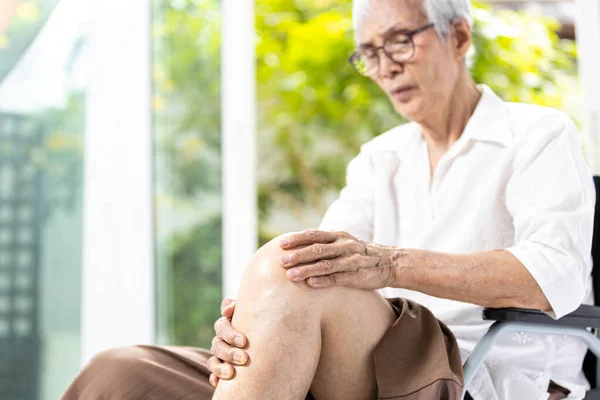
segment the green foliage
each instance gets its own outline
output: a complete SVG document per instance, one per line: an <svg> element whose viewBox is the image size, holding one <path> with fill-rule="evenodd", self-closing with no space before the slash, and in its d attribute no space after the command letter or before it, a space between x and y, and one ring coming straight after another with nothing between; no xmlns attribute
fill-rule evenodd
<svg viewBox="0 0 600 400"><path fill-rule="evenodd" d="M153 75L154 93L152 105L155 112L155 138L158 155L170 163L169 169L176 172L170 188L177 196L190 197L199 192L220 192L220 14L218 2L211 0L197 0L192 3L188 1L157 2L154 12L158 17L153 25L154 52Z"/></svg>
<svg viewBox="0 0 600 400"><path fill-rule="evenodd" d="M323 194L339 189L343 185L346 164L358 151L360 144L404 121L393 110L384 94L369 80L357 75L345 61L353 49L350 0L257 0L256 6L259 133L259 195L261 243L279 232L265 232L265 224L275 209L292 210L303 208L323 209ZM220 21L219 0L161 0L155 10L154 44L155 127L158 193L195 207L204 207L206 196L220 196L220 84L219 75ZM555 32L558 23L551 19L508 11L498 12L479 2L474 5L474 50L471 55L471 72L476 81L487 84L506 100L537 103L571 111L567 100L577 92L574 43L559 40ZM220 255L213 251L221 244L216 238L215 222L220 218L220 209L207 210L208 217L179 230L159 259L167 260L158 268L172 273L166 319L175 329L169 341L181 344L207 344L209 330L217 316L220 299L219 282L214 274L220 266Z"/></svg>
<svg viewBox="0 0 600 400"><path fill-rule="evenodd" d="M169 300L170 310L163 324L169 327L170 333L177 343L189 345L194 344L210 348L210 342L214 335L212 328L213 324L220 316L219 307L221 296L221 219L216 217L194 227L189 231L174 235L170 244L171 248L164 253L172 255L171 268L168 275L169 281L168 292L164 295Z"/></svg>
<svg viewBox="0 0 600 400"><path fill-rule="evenodd" d="M256 5L258 40L257 44L259 121L259 204L262 218L266 218L273 204L283 204L287 207L322 206L321 192L338 187L344 182L346 163L356 152L360 144L402 121L374 83L356 74L346 61L354 46L353 39L350 1L284 1L258 0Z"/></svg>
<svg viewBox="0 0 600 400"><path fill-rule="evenodd" d="M477 82L485 83L507 100L543 105L561 109L569 108L566 100L569 95L578 94L578 82L575 62L576 54L575 42L567 40L560 40L556 32L559 27L558 22L552 18L542 17L508 11L495 11L479 2L474 10L475 23L474 28L474 47L476 51L471 69L472 75ZM571 116L577 121L581 118L578 113L571 112Z"/></svg>
<svg viewBox="0 0 600 400"><path fill-rule="evenodd" d="M220 11L218 2L213 0L155 2L153 32L154 53L153 70L154 92L153 96L155 155L155 184L157 220L178 220L191 221L173 229L157 223L156 233L157 251L158 327L160 339L168 343L209 347L213 335L212 326L218 317L221 298L221 208L208 205L207 197L220 199L221 184L220 87ZM202 210L202 217L198 219L189 209Z"/></svg>

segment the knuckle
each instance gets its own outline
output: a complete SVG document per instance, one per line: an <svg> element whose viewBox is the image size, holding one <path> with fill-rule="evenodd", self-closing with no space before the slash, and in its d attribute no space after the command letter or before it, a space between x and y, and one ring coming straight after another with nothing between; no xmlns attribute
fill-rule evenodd
<svg viewBox="0 0 600 400"><path fill-rule="evenodd" d="M222 317L218 319L217 319L214 324L214 330L217 335L220 333L221 328L223 320L223 317Z"/></svg>
<svg viewBox="0 0 600 400"><path fill-rule="evenodd" d="M226 308L230 306L235 304L235 299L231 298L226 298L222 301L221 306L221 311L222 311Z"/></svg>
<svg viewBox="0 0 600 400"><path fill-rule="evenodd" d="M221 336L221 337L227 333L231 326L231 321L230 319L222 316L219 325L219 331L220 329L219 336Z"/></svg>
<svg viewBox="0 0 600 400"><path fill-rule="evenodd" d="M318 238L320 233L318 230L312 229L308 229L310 230L306 230L305 233L309 238L314 239Z"/></svg>
<svg viewBox="0 0 600 400"><path fill-rule="evenodd" d="M207 368L213 373L217 373L219 368L218 367L221 362L217 358L213 356L207 362Z"/></svg>
<svg viewBox="0 0 600 400"><path fill-rule="evenodd" d="M216 337L212 339L211 344L211 348L210 350L213 355L215 355L218 348L218 343L220 339L217 337Z"/></svg>
<svg viewBox="0 0 600 400"><path fill-rule="evenodd" d="M318 244L313 245L313 251L314 253L319 255L323 253L325 248L326 247L322 244L318 243Z"/></svg>
<svg viewBox="0 0 600 400"><path fill-rule="evenodd" d="M228 353L228 361L234 361L234 357L236 350L234 349L229 349L227 353Z"/></svg>
<svg viewBox="0 0 600 400"><path fill-rule="evenodd" d="M361 261L363 257L360 255L355 253L349 257L348 256L348 261L354 266L359 264Z"/></svg>
<svg viewBox="0 0 600 400"><path fill-rule="evenodd" d="M319 262L319 266L322 271L328 273L332 271L333 267L333 265L331 261L327 260L323 260Z"/></svg>
<svg viewBox="0 0 600 400"><path fill-rule="evenodd" d="M214 355L207 360L207 364L206 364L208 369L212 372L213 372L213 365L215 361L214 360Z"/></svg>
<svg viewBox="0 0 600 400"><path fill-rule="evenodd" d="M340 241L348 238L348 234L346 232L342 231L335 231L336 241Z"/></svg>
<svg viewBox="0 0 600 400"><path fill-rule="evenodd" d="M225 361L229 360L228 359L229 350L228 352L229 347L226 343L222 342L221 342L217 344L216 349L215 356L220 360Z"/></svg>
<svg viewBox="0 0 600 400"><path fill-rule="evenodd" d="M354 253L362 253L363 251L363 246L360 242L352 240L351 243L351 247Z"/></svg>
<svg viewBox="0 0 600 400"><path fill-rule="evenodd" d="M224 298L221 303L221 310L227 306L230 302L230 299L228 298Z"/></svg>

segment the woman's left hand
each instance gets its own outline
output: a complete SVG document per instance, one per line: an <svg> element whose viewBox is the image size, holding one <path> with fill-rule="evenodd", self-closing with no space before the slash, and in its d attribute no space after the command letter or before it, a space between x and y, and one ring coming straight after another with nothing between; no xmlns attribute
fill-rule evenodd
<svg viewBox="0 0 600 400"><path fill-rule="evenodd" d="M345 232L308 230L298 233L290 234L281 238L279 243L282 249L286 250L280 261L282 266L287 269L286 276L292 281L298 282L304 280L311 288L322 288L334 286L344 286L362 289L377 289L391 286L395 279L397 264L403 253L398 248L381 246L376 244L363 241Z"/></svg>

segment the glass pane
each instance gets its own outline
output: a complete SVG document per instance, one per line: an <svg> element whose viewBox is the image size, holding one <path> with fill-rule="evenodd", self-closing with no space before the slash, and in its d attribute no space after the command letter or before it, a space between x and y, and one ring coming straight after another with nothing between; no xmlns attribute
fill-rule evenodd
<svg viewBox="0 0 600 400"><path fill-rule="evenodd" d="M154 6L153 29L153 93L155 164L155 181L157 285L157 335L159 343L170 344L209 346L213 333L212 327L219 314L221 295L221 163L220 100L220 2L216 0L157 0Z"/></svg>
<svg viewBox="0 0 600 400"><path fill-rule="evenodd" d="M80 0L48 1L1 2L0 15L12 15L5 31L0 33L0 361L0 398L13 400L58 399L79 370L82 218L81 207L85 85L84 64L87 46Z"/></svg>

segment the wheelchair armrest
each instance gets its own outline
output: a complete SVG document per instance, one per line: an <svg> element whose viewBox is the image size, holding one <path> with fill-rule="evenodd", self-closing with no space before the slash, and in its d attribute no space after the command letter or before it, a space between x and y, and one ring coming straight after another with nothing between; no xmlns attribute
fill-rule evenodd
<svg viewBox="0 0 600 400"><path fill-rule="evenodd" d="M584 328L600 328L600 307L589 305L582 305L571 313L557 320L554 319L542 311L536 310L513 308L492 309L488 308L483 310L483 320L535 323L547 325L560 326L566 326Z"/></svg>

